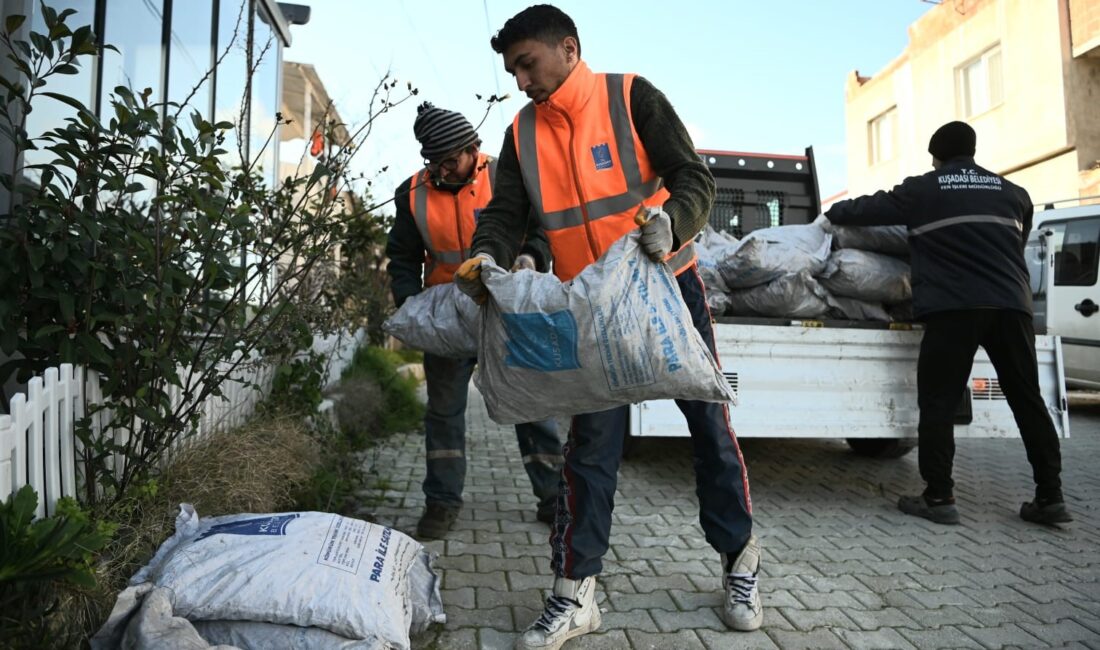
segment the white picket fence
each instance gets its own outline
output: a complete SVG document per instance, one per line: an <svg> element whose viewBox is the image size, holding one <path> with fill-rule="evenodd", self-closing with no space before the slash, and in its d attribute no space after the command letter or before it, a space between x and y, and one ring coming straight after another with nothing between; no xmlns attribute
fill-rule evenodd
<svg viewBox="0 0 1100 650"><path fill-rule="evenodd" d="M30 485L39 495L37 517L53 515L58 499L64 496L76 497L83 473L76 463L82 449L75 433L75 423L85 415L87 406L103 402L98 375L69 364L64 364L30 380L25 394L18 394L10 400L10 415L0 415L0 503L25 485ZM257 404L270 390L273 368L259 360L253 359L239 365L233 379L222 383L222 397L207 398L201 405L198 428L194 434L180 440L176 444L189 443L215 431L234 428L242 424L252 415ZM336 382L365 338L361 331L315 339L313 350L326 355L329 360L326 387ZM117 444L125 444L132 433L129 429L106 430L110 415L102 409L93 414L92 427L93 435L111 435ZM183 396L178 389L169 393L174 407L182 404ZM113 468L121 468L122 458L117 456L110 461Z"/></svg>

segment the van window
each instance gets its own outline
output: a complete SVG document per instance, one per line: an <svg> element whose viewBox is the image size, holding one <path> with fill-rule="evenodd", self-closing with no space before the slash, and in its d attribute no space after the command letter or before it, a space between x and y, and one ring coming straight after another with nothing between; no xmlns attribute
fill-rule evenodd
<svg viewBox="0 0 1100 650"><path fill-rule="evenodd" d="M1097 281L1098 249L1100 242L1100 219L1083 219L1066 223L1064 234L1056 244L1054 250L1055 260L1054 284L1061 286L1093 286ZM1055 239L1059 239L1056 234Z"/></svg>

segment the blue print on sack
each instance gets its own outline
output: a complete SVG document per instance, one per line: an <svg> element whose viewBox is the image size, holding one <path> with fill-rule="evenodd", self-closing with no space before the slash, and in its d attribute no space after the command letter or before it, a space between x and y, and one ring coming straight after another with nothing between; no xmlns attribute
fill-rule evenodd
<svg viewBox="0 0 1100 650"><path fill-rule="evenodd" d="M298 512L293 514L279 515L229 522L212 526L197 539L201 540L219 534L244 535L284 535L289 522L299 517Z"/></svg>
<svg viewBox="0 0 1100 650"><path fill-rule="evenodd" d="M602 143L591 147L592 154L596 170L612 169L613 164L608 143Z"/></svg>
<svg viewBox="0 0 1100 650"><path fill-rule="evenodd" d="M580 368L577 351L577 324L571 311L559 311L547 314L533 313L501 314L507 338L505 362L506 366L549 372Z"/></svg>

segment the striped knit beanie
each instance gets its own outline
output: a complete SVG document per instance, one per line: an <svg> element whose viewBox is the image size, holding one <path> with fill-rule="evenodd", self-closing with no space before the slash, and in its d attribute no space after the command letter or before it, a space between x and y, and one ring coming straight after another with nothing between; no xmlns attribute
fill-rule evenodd
<svg viewBox="0 0 1100 650"><path fill-rule="evenodd" d="M425 160L435 162L448 154L465 148L478 142L478 136L470 122L460 113L442 109L425 102L418 107L418 114L414 122L414 135L422 146L420 153Z"/></svg>

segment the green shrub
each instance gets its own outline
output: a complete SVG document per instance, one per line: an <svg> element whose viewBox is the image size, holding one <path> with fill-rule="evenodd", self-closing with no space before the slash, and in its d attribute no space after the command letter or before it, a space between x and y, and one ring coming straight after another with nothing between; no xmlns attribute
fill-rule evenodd
<svg viewBox="0 0 1100 650"><path fill-rule="evenodd" d="M93 554L105 546L114 532L114 527L101 523L93 523L72 499L63 499L58 503L57 514L50 518L34 519L38 498L31 486L25 486L0 506L0 638L6 648L42 648L57 644L64 645L68 641L57 638L58 630L52 629L52 616L57 611L58 600L51 590L54 583L65 582L82 587L93 587L96 583L92 566Z"/></svg>
<svg viewBox="0 0 1100 650"><path fill-rule="evenodd" d="M402 348L396 352L405 363L423 363L423 352L412 348Z"/></svg>
<svg viewBox="0 0 1100 650"><path fill-rule="evenodd" d="M405 364L398 353L371 346L359 348L352 362L342 375L345 380L364 377L375 379L382 391L382 401L383 407L379 426L384 433L415 430L420 427L424 414L424 406L417 397L418 380L414 377L402 375L397 372L397 367Z"/></svg>

